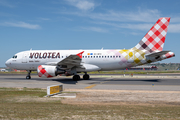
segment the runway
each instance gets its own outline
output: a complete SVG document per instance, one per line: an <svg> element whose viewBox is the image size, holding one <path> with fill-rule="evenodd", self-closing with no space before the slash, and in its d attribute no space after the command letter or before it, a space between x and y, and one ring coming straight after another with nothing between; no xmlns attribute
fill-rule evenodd
<svg viewBox="0 0 180 120"><path fill-rule="evenodd" d="M21 88L25 87L30 88L45 88L50 85L63 84L64 89L92 89L111 90L149 90L168 91L180 91L180 76L153 76L149 75L143 76L137 76L137 75L133 77L128 76L116 75L91 75L91 79L89 80L85 80L73 81L71 76L69 77L64 77L44 78L40 78L36 75L32 75L32 79L29 80L25 79L25 75L0 75L0 87L17 87Z"/></svg>

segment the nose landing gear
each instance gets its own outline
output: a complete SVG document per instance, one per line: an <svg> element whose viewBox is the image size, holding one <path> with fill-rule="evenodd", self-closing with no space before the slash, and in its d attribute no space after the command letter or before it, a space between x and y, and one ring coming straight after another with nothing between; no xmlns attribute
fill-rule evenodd
<svg viewBox="0 0 180 120"><path fill-rule="evenodd" d="M26 75L26 79L31 79L30 73L31 75L31 70L26 71L28 72L27 77Z"/></svg>

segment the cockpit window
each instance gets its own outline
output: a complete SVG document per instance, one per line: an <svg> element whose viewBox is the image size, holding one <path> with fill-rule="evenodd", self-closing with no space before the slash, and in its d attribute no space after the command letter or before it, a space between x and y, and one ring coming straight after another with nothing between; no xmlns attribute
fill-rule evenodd
<svg viewBox="0 0 180 120"><path fill-rule="evenodd" d="M17 58L17 55L15 55L11 58Z"/></svg>

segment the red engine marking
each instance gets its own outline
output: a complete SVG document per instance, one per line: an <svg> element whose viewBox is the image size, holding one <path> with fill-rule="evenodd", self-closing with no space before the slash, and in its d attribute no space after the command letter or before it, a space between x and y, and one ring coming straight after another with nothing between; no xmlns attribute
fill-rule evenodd
<svg viewBox="0 0 180 120"><path fill-rule="evenodd" d="M42 75L46 76L47 78L52 77L54 77L47 73L47 72L42 66L41 64L40 66L38 66L39 71L38 74L39 77L42 77Z"/></svg>

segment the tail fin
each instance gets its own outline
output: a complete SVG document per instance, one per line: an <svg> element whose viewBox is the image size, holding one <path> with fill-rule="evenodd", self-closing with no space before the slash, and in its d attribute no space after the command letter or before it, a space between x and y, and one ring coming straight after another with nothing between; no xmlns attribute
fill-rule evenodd
<svg viewBox="0 0 180 120"><path fill-rule="evenodd" d="M162 51L163 49L164 44L165 40L168 27L170 21L170 17L162 17L164 18L159 18L157 22L154 25L143 38L134 48L134 49L145 50L146 50L147 53L150 53L154 51Z"/></svg>

